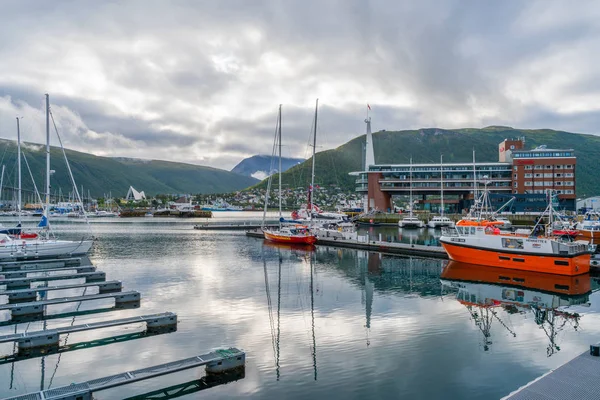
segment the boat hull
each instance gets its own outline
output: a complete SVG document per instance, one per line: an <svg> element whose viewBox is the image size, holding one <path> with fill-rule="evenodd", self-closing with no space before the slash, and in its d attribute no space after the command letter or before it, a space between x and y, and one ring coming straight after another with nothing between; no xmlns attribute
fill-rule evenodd
<svg viewBox="0 0 600 400"><path fill-rule="evenodd" d="M70 256L87 254L90 250L93 243L91 240L74 241L48 240L50 241L36 240L17 240L0 245L0 261L36 259L70 257Z"/></svg>
<svg viewBox="0 0 600 400"><path fill-rule="evenodd" d="M312 245L317 241L316 236L312 235L281 235L266 231L263 231L265 239L273 242L280 243L296 244L307 245Z"/></svg>
<svg viewBox="0 0 600 400"><path fill-rule="evenodd" d="M513 269L527 271L548 273L573 276L588 273L590 269L590 253L584 253L568 257L545 255L524 254L516 252L511 253L485 249L469 247L454 243L450 243L442 240L441 243L451 260L472 264Z"/></svg>
<svg viewBox="0 0 600 400"><path fill-rule="evenodd" d="M594 243L599 243L596 241L600 240L600 231L594 230L586 230L580 229L578 232L577 239L584 240L594 241Z"/></svg>

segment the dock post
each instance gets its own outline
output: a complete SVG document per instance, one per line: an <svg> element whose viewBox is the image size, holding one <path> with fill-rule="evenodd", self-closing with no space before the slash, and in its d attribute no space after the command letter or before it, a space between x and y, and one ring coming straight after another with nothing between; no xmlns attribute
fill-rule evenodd
<svg viewBox="0 0 600 400"><path fill-rule="evenodd" d="M33 353L49 353L58 350L59 344L59 336L58 332L49 331L43 335L39 335L35 337L27 338L22 339L18 341L18 354L21 356L25 356L30 355Z"/></svg>
<svg viewBox="0 0 600 400"><path fill-rule="evenodd" d="M91 282L104 281L106 280L106 274L103 272L97 272L85 277L87 283Z"/></svg>
<svg viewBox="0 0 600 400"><path fill-rule="evenodd" d="M21 301L27 302L29 301L33 301L37 300L37 295L36 291L27 291L29 292L14 293L8 294L8 303L11 304Z"/></svg>
<svg viewBox="0 0 600 400"><path fill-rule="evenodd" d="M157 333L172 332L177 330L177 316L174 314L170 315L166 315L152 320L147 321L146 326L147 324L147 329L146 329L148 333Z"/></svg>
<svg viewBox="0 0 600 400"><path fill-rule="evenodd" d="M116 306L120 306L129 303L139 303L141 298L141 297L140 293L136 292L135 293L131 293L123 295L118 295L114 297Z"/></svg>
<svg viewBox="0 0 600 400"><path fill-rule="evenodd" d="M44 306L40 304L35 305L24 305L20 307L11 309L11 317L34 316L43 316L44 312Z"/></svg>
<svg viewBox="0 0 600 400"><path fill-rule="evenodd" d="M236 349L231 348L226 350L219 350L215 351L224 358L223 359L210 362L207 364L205 370L207 374L219 374L227 372L237 369L244 368L245 364L245 353L240 351Z"/></svg>
<svg viewBox="0 0 600 400"><path fill-rule="evenodd" d="M118 281L120 282L102 283L98 283L99 293L100 294L117 292L121 292L122 290L122 282Z"/></svg>

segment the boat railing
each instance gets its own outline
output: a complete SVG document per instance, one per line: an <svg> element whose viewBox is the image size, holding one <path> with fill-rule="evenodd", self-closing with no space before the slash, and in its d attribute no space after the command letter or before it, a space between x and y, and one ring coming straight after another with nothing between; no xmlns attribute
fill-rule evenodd
<svg viewBox="0 0 600 400"><path fill-rule="evenodd" d="M571 255L580 253L588 251L588 246L582 243L578 243L560 242L552 241L552 245L554 253L560 255Z"/></svg>

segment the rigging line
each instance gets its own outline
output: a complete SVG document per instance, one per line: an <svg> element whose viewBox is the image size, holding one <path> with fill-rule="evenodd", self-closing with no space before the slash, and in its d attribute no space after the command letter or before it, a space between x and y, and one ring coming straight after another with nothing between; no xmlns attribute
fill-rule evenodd
<svg viewBox="0 0 600 400"><path fill-rule="evenodd" d="M277 326L276 349L276 368L277 382L280 378L280 362L279 364L280 356L280 323L281 301L281 275L282 259L281 254L278 248L279 255L278 278L278 290L277 321Z"/></svg>
<svg viewBox="0 0 600 400"><path fill-rule="evenodd" d="M314 373L314 380L317 381L317 372L316 349L315 325L314 310L314 297L313 274L314 266L312 254L311 254L310 273L311 273L310 280L311 302L312 339L313 345L312 349L312 353Z"/></svg>
<svg viewBox="0 0 600 400"><path fill-rule="evenodd" d="M24 158L25 163L30 175L34 188L34 192L37 196L38 199L43 206L43 203L36 184L31 170L28 163L25 152L22 152L23 160Z"/></svg>
<svg viewBox="0 0 600 400"><path fill-rule="evenodd" d="M52 385L53 381L54 378L59 366L61 359L61 357L63 353L59 353L55 367L49 382L48 389L50 389ZM70 333L67 333L64 342L64 346L66 346L67 345ZM79 312L79 310L83 302L81 300L76 308L76 312ZM74 324L76 317L76 315L74 315L71 322L70 326L72 327ZM85 296L87 291L88 287L85 287L83 292L83 296Z"/></svg>
<svg viewBox="0 0 600 400"><path fill-rule="evenodd" d="M271 298L270 287L268 279L268 274L265 256L264 253L264 249L261 249L262 256L263 260L263 264L266 294L267 298L268 312L271 331L272 344L274 355L276 355L275 344L274 323L272 313L272 303Z"/></svg>
<svg viewBox="0 0 600 400"><path fill-rule="evenodd" d="M81 206L82 210L84 210L84 218L86 223L91 235L91 227L83 206L83 203L73 176L71 168L67 158L65 150L63 145L62 140L58 131L51 109L50 108L49 113L56 133L59 141L64 158L70 177L78 201Z"/></svg>

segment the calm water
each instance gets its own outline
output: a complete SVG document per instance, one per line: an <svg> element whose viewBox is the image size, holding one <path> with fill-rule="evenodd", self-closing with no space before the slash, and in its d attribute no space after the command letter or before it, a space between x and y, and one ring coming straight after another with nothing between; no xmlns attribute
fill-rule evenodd
<svg viewBox="0 0 600 400"><path fill-rule="evenodd" d="M0 398L96 378L201 354L213 348L235 346L248 352L244 379L188 395L184 398L360 399L393 398L436 399L496 399L581 353L600 338L599 293L565 296L560 301L585 304L554 312L539 313L522 306L479 307L476 297L510 294L505 287L483 284L466 285L474 305L458 300L452 279L439 280L445 262L427 259L394 257L352 250L318 247L315 251L267 245L240 232L194 232L191 221L154 219L97 221L90 226L98 240L90 259L111 280L122 280L126 290L139 290L143 295L140 309L124 310L47 321L46 328L167 311L177 312L180 320L177 332L0 365ZM98 399L118 399L197 379L204 374L200 368L95 394ZM139 331L140 326L135 325L69 335L68 344ZM86 230L84 223L64 222L55 225L59 232L69 232L70 237L80 237ZM17 325L17 332L43 330L42 321ZM78 311L112 305L110 301L83 302ZM50 307L49 313L76 311L77 304ZM582 276L574 286L597 288L595 280ZM50 292L50 297L83 294L83 289ZM12 353L12 344L1 344L0 354ZM0 335L15 332L13 325L0 327ZM574 311L581 313L579 318L572 317ZM7 314L0 314L0 320L9 318Z"/></svg>

